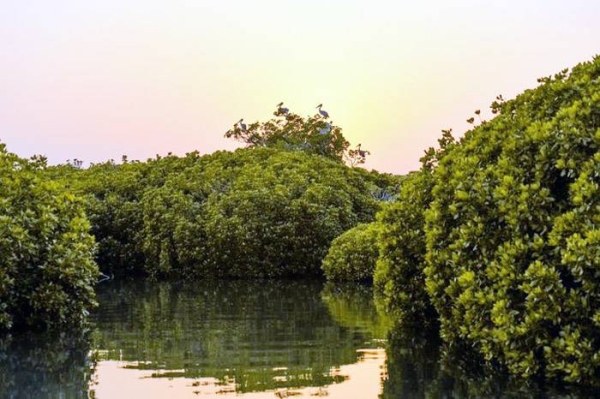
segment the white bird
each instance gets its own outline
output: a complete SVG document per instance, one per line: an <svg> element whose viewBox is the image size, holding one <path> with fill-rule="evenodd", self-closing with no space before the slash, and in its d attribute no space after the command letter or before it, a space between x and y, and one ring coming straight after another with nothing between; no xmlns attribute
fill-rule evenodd
<svg viewBox="0 0 600 399"><path fill-rule="evenodd" d="M114 276L109 276L101 272L99 273L100 279L96 282L99 283L100 283L111 279Z"/></svg>
<svg viewBox="0 0 600 399"><path fill-rule="evenodd" d="M241 119L236 123L240 126L241 130L246 131L247 129L247 125L243 123L243 118Z"/></svg>
<svg viewBox="0 0 600 399"><path fill-rule="evenodd" d="M319 114L324 118L326 119L329 118L329 114L325 111L321 109L322 105L323 104L319 104L316 108L319 110Z"/></svg>
<svg viewBox="0 0 600 399"><path fill-rule="evenodd" d="M331 130L332 128L332 123L330 120L330 122L326 124L326 126L320 129L319 132L320 135L324 135L328 134Z"/></svg>
<svg viewBox="0 0 600 399"><path fill-rule="evenodd" d="M290 109L283 107L283 102L281 102L277 105L278 109L277 112L281 114L286 114L290 111L288 110Z"/></svg>

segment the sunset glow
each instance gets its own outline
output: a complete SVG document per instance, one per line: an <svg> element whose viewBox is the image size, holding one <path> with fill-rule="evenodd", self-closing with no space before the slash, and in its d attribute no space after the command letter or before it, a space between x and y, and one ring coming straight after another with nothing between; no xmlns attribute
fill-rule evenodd
<svg viewBox="0 0 600 399"><path fill-rule="evenodd" d="M298 115L314 114L320 102L350 141L372 151L366 167L400 174L418 167L418 160L424 149L435 144L441 129L452 128L460 135L470 126L465 121L477 108L489 119L488 105L500 93L507 99L536 84L536 79L589 59L600 52L600 2L592 0L483 2L474 0L402 2L394 1L270 1L139 0L90 2L25 0L3 3L0 24L0 140L21 157L45 153L52 164L79 157L86 162L98 162L126 154L132 159L142 159L169 152L180 154L196 150L203 154L240 145L224 138L223 133L242 117L247 121L267 120L281 100Z"/></svg>

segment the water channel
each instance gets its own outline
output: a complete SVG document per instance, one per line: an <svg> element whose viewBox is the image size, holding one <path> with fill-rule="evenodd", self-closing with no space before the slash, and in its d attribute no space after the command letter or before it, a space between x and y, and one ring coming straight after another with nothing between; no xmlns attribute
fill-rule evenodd
<svg viewBox="0 0 600 399"><path fill-rule="evenodd" d="M385 399L406 398L518 398L529 397L552 398L595 398L597 393L557 392L549 389L515 387L498 379L481 379L462 373L459 362L440 361L440 345L435 336L424 331L391 330L391 321L376 310L371 287L357 284L331 285L316 281L208 281L199 283L133 282L111 282L98 286L99 307L92 315L94 326L87 334L33 335L29 334L0 342L0 398L21 399L142 399L231 398L252 399L275 398Z"/></svg>

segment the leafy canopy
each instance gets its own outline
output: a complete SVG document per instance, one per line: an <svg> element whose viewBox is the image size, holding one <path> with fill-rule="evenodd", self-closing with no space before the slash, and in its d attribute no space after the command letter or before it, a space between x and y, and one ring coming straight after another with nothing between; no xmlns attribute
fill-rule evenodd
<svg viewBox="0 0 600 399"><path fill-rule="evenodd" d="M44 157L34 157L30 162L6 151L5 145L0 143L0 330L17 329L45 328L69 325L80 325L86 321L88 310L95 305L95 296L93 288L98 272L97 265L93 262L94 240L89 234L89 223L85 216L81 201L72 194L62 189L56 184L45 179L41 172L45 165Z"/></svg>
<svg viewBox="0 0 600 399"><path fill-rule="evenodd" d="M425 270L427 290L440 317L442 337L449 342L462 342L476 350L490 363L507 368L511 373L525 377L537 375L564 381L593 384L600 373L600 286L599 282L600 220L600 57L579 65L569 73L565 70L552 77L540 79L540 86L508 102L500 98L492 106L498 116L489 122L484 122L466 134L436 165L431 204L426 212L427 264Z"/></svg>
<svg viewBox="0 0 600 399"><path fill-rule="evenodd" d="M372 280L376 262L378 255L377 243L379 226L375 223L371 223L367 224L363 223L358 225L342 234L333 240L326 256L323 261L322 268L326 276L329 280L348 281L365 281Z"/></svg>
<svg viewBox="0 0 600 399"><path fill-rule="evenodd" d="M295 151L302 151L307 153L320 155L341 162L345 161L353 166L364 163L369 152L361 149L359 144L357 148L351 149L350 144L342 134L342 129L331 121L319 114L311 117L304 118L296 114L289 112L285 109L279 108L274 113L275 118L265 122L257 122L246 125L240 121L225 133L225 137L234 139L243 142L249 147L267 147Z"/></svg>
<svg viewBox="0 0 600 399"><path fill-rule="evenodd" d="M62 181L87 199L87 211L99 246L98 261L105 273L167 275L205 277L224 276L247 277L266 277L321 274L320 266L332 240L358 223L372 221L382 199L393 195L397 181L392 176L348 167L342 163L317 154L273 148L252 147L230 152L223 151L204 156L194 152L182 157L170 156L142 162L129 162L118 165L111 161L82 170L64 165L56 168L53 173L62 174Z"/></svg>

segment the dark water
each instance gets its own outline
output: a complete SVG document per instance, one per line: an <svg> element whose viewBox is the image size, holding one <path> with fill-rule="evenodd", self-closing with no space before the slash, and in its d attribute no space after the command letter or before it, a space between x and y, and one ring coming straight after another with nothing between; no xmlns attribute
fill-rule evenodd
<svg viewBox="0 0 600 399"><path fill-rule="evenodd" d="M313 281L279 281L275 282L219 281L195 283L153 283L117 282L99 285L98 292L100 306L93 316L95 327L87 334L66 334L50 336L26 336L0 341L0 398L91 398L100 399L236 397L249 398L322 397L346 399L445 398L517 398L528 397L551 398L585 398L600 397L594 392L580 393L519 386L500 378L487 378L465 371L460 359L441 355L440 346L435 336L421 329L411 330L390 329L391 321L377 311L370 287L358 285L333 286Z"/></svg>

